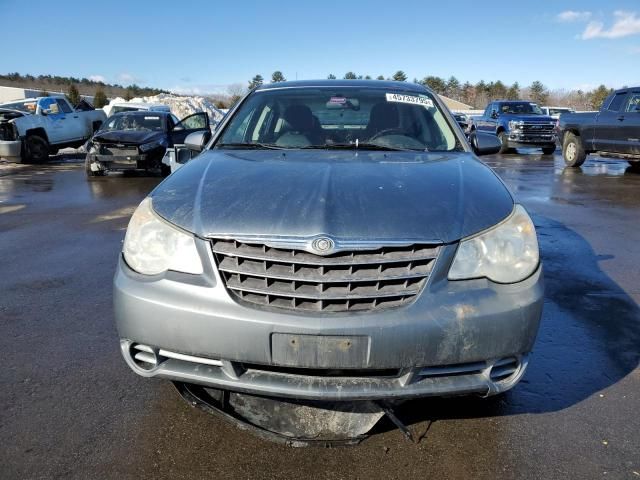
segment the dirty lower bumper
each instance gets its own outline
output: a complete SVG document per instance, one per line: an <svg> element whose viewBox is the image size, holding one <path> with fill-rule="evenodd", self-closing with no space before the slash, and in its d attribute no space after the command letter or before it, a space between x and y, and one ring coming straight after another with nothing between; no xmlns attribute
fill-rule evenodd
<svg viewBox="0 0 640 480"><path fill-rule="evenodd" d="M190 276L170 272L161 278L143 277L131 271L121 258L114 281L114 307L122 354L131 368L142 376L163 378L241 392L280 397L328 400L399 399L434 395L495 394L513 387L523 375L538 330L543 300L543 288L541 268L523 282L511 285L498 285L483 279L450 283L445 277L456 247L446 246L439 258L428 284L415 302L405 307L359 314L305 315L243 306L231 299L214 270L206 271L203 276ZM364 354L346 357L328 349L320 351L312 347L291 362L283 361L281 338L300 339L344 339L349 345L362 346ZM198 245L202 256L208 255L206 241Z"/></svg>
<svg viewBox="0 0 640 480"><path fill-rule="evenodd" d="M22 142L20 140L10 141L5 141L0 141L0 158L5 159L11 161L20 161L21 157Z"/></svg>
<svg viewBox="0 0 640 480"><path fill-rule="evenodd" d="M510 146L517 147L548 146L555 145L557 141L557 137L555 134L533 135L514 133L510 133L508 136L508 141Z"/></svg>
<svg viewBox="0 0 640 480"><path fill-rule="evenodd" d="M126 170L152 168L157 166L157 162L155 157L151 157L147 154L129 155L108 155L88 154L88 161L90 165L95 163L97 170Z"/></svg>

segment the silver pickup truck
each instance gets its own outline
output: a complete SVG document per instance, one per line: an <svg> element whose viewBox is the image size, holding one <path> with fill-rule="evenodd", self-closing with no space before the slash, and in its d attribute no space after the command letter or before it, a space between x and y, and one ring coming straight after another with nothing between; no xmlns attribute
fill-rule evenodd
<svg viewBox="0 0 640 480"><path fill-rule="evenodd" d="M81 146L99 127L106 118L105 113L101 110L94 110L82 111L74 109L64 96L49 96L21 100L8 103L0 104L0 158L18 162L25 160L36 162L45 162L50 154L55 154L60 148Z"/></svg>

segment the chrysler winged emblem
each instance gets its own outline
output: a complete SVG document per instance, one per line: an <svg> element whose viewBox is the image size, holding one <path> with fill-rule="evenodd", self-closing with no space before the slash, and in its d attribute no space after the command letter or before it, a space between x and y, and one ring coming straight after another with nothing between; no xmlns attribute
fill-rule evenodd
<svg viewBox="0 0 640 480"><path fill-rule="evenodd" d="M310 247L312 253L320 255L325 255L329 254L333 252L335 247L335 242L331 238L327 237L318 237L312 241Z"/></svg>

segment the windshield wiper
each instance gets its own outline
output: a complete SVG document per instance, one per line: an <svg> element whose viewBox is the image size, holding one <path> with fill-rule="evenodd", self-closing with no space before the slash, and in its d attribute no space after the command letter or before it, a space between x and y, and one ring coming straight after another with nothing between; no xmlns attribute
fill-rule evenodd
<svg viewBox="0 0 640 480"><path fill-rule="evenodd" d="M280 150L285 149L285 147L281 147L274 144L256 143L230 142L232 143L222 143L215 146L218 147L225 147L247 149L275 149Z"/></svg>
<svg viewBox="0 0 640 480"><path fill-rule="evenodd" d="M314 145L301 148L310 149L342 149L365 150L397 151L426 151L428 150L408 149L386 146L378 144L370 143L362 143L338 143L334 144Z"/></svg>

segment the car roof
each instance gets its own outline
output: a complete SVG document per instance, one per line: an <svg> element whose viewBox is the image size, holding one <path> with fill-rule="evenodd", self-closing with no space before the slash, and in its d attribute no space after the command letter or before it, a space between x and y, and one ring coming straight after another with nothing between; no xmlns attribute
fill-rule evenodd
<svg viewBox="0 0 640 480"><path fill-rule="evenodd" d="M167 116L172 113L165 111L159 111L139 110L133 110L129 111L118 112L111 115L112 116L137 115L158 116L162 115Z"/></svg>
<svg viewBox="0 0 640 480"><path fill-rule="evenodd" d="M388 89L410 91L424 93L431 90L420 84L409 82L378 80L360 80L338 79L322 79L320 80L309 80L291 81L263 84L255 89L260 91L287 88L337 87L338 88L349 87L372 88L384 88Z"/></svg>
<svg viewBox="0 0 640 480"><path fill-rule="evenodd" d="M150 108L153 107L164 107L169 108L169 106L161 103L156 103L134 102L115 102L111 104L111 106L115 106L136 107Z"/></svg>

